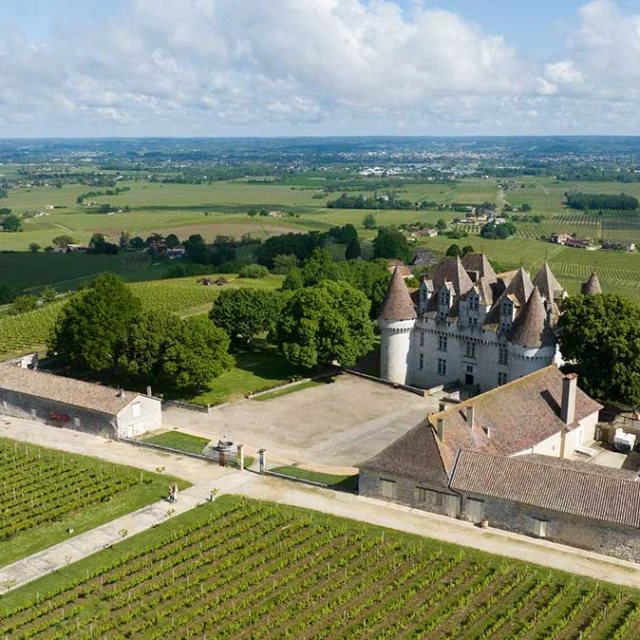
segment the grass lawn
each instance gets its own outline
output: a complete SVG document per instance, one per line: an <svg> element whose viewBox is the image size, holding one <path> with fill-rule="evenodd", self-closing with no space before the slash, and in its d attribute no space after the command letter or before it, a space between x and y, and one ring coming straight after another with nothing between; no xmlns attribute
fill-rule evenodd
<svg viewBox="0 0 640 640"><path fill-rule="evenodd" d="M322 380L313 380L305 382L273 392L264 394L253 398L256 401L261 402L273 399L299 391L320 386L324 384L329 384L333 382L335 378L329 378Z"/></svg>
<svg viewBox="0 0 640 640"><path fill-rule="evenodd" d="M309 372L289 364L275 349L269 348L253 352L244 352L236 355L236 363L233 368L211 382L207 391L186 400L195 404L208 405L220 404L251 393L281 385L292 379L306 376Z"/></svg>
<svg viewBox="0 0 640 640"><path fill-rule="evenodd" d="M195 436L177 431L169 431L161 434L145 438L144 441L154 444L174 449L191 453L201 454L205 446L209 443L209 439Z"/></svg>
<svg viewBox="0 0 640 640"><path fill-rule="evenodd" d="M637 639L640 592L431 539L303 509L229 496L223 496L3 596L0 602L0 637L133 637L137 638L214 637L229 638L259 634L282 638L310 635L335 638L400 637L461 638L577 638L587 629L589 638Z"/></svg>
<svg viewBox="0 0 640 640"><path fill-rule="evenodd" d="M187 488L191 483L170 476L140 470L122 465L115 465L98 459L56 451L2 439L4 450L17 452L19 466L11 468L7 454L3 453L3 467L5 471L0 473L4 487L13 485L18 493L29 493L41 504L22 503L14 514L14 519L37 518L42 509L52 509L56 494L63 491L75 496L74 487L88 474L106 475L105 482L109 483L108 475L115 472L134 479L131 485L102 500L97 499L82 507L70 510L51 520L46 519L39 525L34 519L34 526L25 529L0 542L0 566L4 566L34 553L162 499L167 494L167 485L176 482L181 489ZM46 474L46 483L38 484L34 487L33 478L40 470ZM78 489L82 495L92 487L98 492L102 483L97 479L95 483ZM11 493L3 496L3 508L9 508ZM66 532L69 528L73 529L73 534ZM78 480L74 483L74 473Z"/></svg>
<svg viewBox="0 0 640 640"><path fill-rule="evenodd" d="M350 475L339 475L322 473L308 470L295 466L282 466L268 470L271 472L295 478L319 483L327 485L333 488L340 488L346 490L357 492L358 488L358 474Z"/></svg>

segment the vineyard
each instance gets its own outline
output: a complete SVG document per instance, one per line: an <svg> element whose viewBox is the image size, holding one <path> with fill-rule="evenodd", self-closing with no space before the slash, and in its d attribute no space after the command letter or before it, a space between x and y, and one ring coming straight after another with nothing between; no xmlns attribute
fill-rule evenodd
<svg viewBox="0 0 640 640"><path fill-rule="evenodd" d="M467 550L434 541L302 510L226 496L116 546L113 550L71 566L62 575L46 578L4 597L0 609L0 637L53 639L180 638L215 639L303 638L403 638L522 640L620 640L640 637L640 596L637 592Z"/></svg>
<svg viewBox="0 0 640 640"><path fill-rule="evenodd" d="M31 543L45 542L41 546L53 545L51 526L59 533L80 513L85 520L90 510L95 509L100 519L109 518L114 508L126 514L130 506L136 508L161 497L165 488L166 478L123 466L4 439L0 439L0 565L6 564L19 549L23 554ZM132 498L132 493L138 493L138 487L142 492L142 499L139 494L129 506L121 507Z"/></svg>
<svg viewBox="0 0 640 640"><path fill-rule="evenodd" d="M204 286L198 283L195 277L153 281L130 284L132 290L142 301L144 308L150 310L163 310L177 313L206 312L209 304L213 301L222 288L215 286ZM57 314L65 301L60 301L17 316L7 315L0 315L0 360L41 348L47 341L55 322ZM275 289L281 286L282 276L269 276L263 280L243 279L233 275L224 275L229 282L225 287L245 287Z"/></svg>
<svg viewBox="0 0 640 640"><path fill-rule="evenodd" d="M38 309L17 316L9 315L0 315L0 358L7 358L15 354L21 354L38 347L46 343L58 312L64 303L56 302Z"/></svg>

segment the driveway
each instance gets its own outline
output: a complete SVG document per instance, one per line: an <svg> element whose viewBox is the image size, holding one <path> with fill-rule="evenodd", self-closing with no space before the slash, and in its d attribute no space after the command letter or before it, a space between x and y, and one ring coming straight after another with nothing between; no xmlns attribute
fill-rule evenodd
<svg viewBox="0 0 640 640"><path fill-rule="evenodd" d="M299 462L318 470L327 467L350 468L376 454L438 409L438 400L430 397L424 398L414 394L348 374L338 376L335 382L299 391L266 401L244 400L207 414L172 407L163 412L163 428L174 428L217 441L222 438L245 444L247 454L252 455L258 448L266 448L268 461Z"/></svg>

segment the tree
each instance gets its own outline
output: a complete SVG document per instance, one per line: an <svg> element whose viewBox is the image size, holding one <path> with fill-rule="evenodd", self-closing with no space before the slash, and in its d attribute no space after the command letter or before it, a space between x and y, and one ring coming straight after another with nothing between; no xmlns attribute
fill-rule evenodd
<svg viewBox="0 0 640 640"><path fill-rule="evenodd" d="M376 224L375 216L371 213L370 213L366 215L365 216L363 220L363 227L366 229L375 229L377 225Z"/></svg>
<svg viewBox="0 0 640 640"><path fill-rule="evenodd" d="M56 246L60 248L64 248L66 249L69 244L74 244L75 242L73 238L69 235L64 234L53 238L52 243Z"/></svg>
<svg viewBox="0 0 640 640"><path fill-rule="evenodd" d="M357 239L352 239L349 243L346 248L345 253L345 260L354 260L361 256L361 247Z"/></svg>
<svg viewBox="0 0 640 640"><path fill-rule="evenodd" d="M256 210L252 208L246 214L252 218L253 218L257 215L257 211Z"/></svg>
<svg viewBox="0 0 640 640"><path fill-rule="evenodd" d="M580 376L580 385L588 393L603 400L617 401L635 406L640 404L640 306L614 294L573 296L563 301L563 313L559 321L559 340L562 356L566 361L575 362L575 370Z"/></svg>
<svg viewBox="0 0 640 640"><path fill-rule="evenodd" d="M290 290L292 291L300 289L304 287L304 277L302 271L297 267L292 267L289 271L283 281L282 288L285 291Z"/></svg>
<svg viewBox="0 0 640 640"><path fill-rule="evenodd" d="M131 240L130 235L129 233L125 231L121 231L119 239L119 247L122 251L123 250L127 249L130 245Z"/></svg>
<svg viewBox="0 0 640 640"><path fill-rule="evenodd" d="M117 343L115 348L116 354L117 372L120 377L141 385L157 384L163 380L163 356L169 346L180 337L182 328L180 317L167 312L144 311L132 318L123 335Z"/></svg>
<svg viewBox="0 0 640 640"><path fill-rule="evenodd" d="M22 231L23 225L21 218L14 214L9 214L0 221L0 225L4 231L13 232L17 232Z"/></svg>
<svg viewBox="0 0 640 640"><path fill-rule="evenodd" d="M36 253L39 251L40 251L41 247L38 243L34 242L33 242L29 244L29 251Z"/></svg>
<svg viewBox="0 0 640 640"><path fill-rule="evenodd" d="M233 367L234 359L228 352L229 344L229 338L223 330L215 326L208 318L201 316L192 316L182 321L179 339L173 342L166 350L162 359L162 373L165 380L169 380L176 389L182 391L197 391L205 387L212 380Z"/></svg>
<svg viewBox="0 0 640 640"><path fill-rule="evenodd" d="M278 254L273 259L273 273L282 275L286 275L292 268L298 266L298 260L296 256L291 254Z"/></svg>
<svg viewBox="0 0 640 640"><path fill-rule="evenodd" d="M215 300L209 315L214 324L224 330L228 335L232 343L236 346L249 344L253 338L260 334L270 332L280 310L282 296L272 291L257 289L224 289Z"/></svg>
<svg viewBox="0 0 640 640"><path fill-rule="evenodd" d="M185 252L185 257L188 259L198 263L205 263L207 256L207 247L203 237L199 234L193 234L184 242Z"/></svg>
<svg viewBox="0 0 640 640"><path fill-rule="evenodd" d="M136 236L132 238L131 239L129 243L129 244L132 249L139 250L143 249L145 246L145 241L140 236Z"/></svg>
<svg viewBox="0 0 640 640"><path fill-rule="evenodd" d="M112 368L115 364L115 348L118 341L122 340L129 323L140 312L141 304L122 280L113 274L104 274L96 279L89 289L73 297L62 309L58 315L49 347L50 352L59 354L69 363L85 370L97 372Z"/></svg>
<svg viewBox="0 0 640 640"><path fill-rule="evenodd" d="M38 304L38 300L35 295L27 294L16 297L13 301L11 309L11 314L16 315L24 313L35 310Z"/></svg>
<svg viewBox="0 0 640 640"><path fill-rule="evenodd" d="M104 234L100 233L94 233L91 238L89 243L89 247L92 253L99 254L106 253L107 242Z"/></svg>
<svg viewBox="0 0 640 640"><path fill-rule="evenodd" d="M170 248L175 248L181 245L179 237L175 234L171 233L166 237L165 242L166 247Z"/></svg>
<svg viewBox="0 0 640 640"><path fill-rule="evenodd" d="M446 256L453 257L457 257L461 255L461 250L459 245L457 244L451 244L447 249L445 253Z"/></svg>
<svg viewBox="0 0 640 640"><path fill-rule="evenodd" d="M461 253L461 257L463 257L470 253L472 253L475 251L474 250L473 246L469 245L467 245L463 247Z"/></svg>
<svg viewBox="0 0 640 640"><path fill-rule="evenodd" d="M249 264L243 266L239 271L239 278L257 279L261 279L265 278L269 275L269 271L265 266L256 264Z"/></svg>
<svg viewBox="0 0 640 640"><path fill-rule="evenodd" d="M358 358L366 354L373 348L374 342L373 324L369 317L370 304L365 295L344 282L324 281L315 286L297 290L286 299L278 319L274 333L275 341L287 360L295 365L311 368L336 361L345 366L353 366Z"/></svg>
<svg viewBox="0 0 640 640"><path fill-rule="evenodd" d="M381 227L378 231L377 235L373 242L374 256L376 258L398 259L407 262L411 256L406 237L399 230L389 227Z"/></svg>
<svg viewBox="0 0 640 640"><path fill-rule="evenodd" d="M11 214L12 210L12 209L6 207L2 207L1 209L0 207L0 216L5 216Z"/></svg>
<svg viewBox="0 0 640 640"><path fill-rule="evenodd" d="M52 302L56 300L57 296L57 292L55 288L51 286L46 286L43 290L40 297L43 303L47 304Z"/></svg>
<svg viewBox="0 0 640 640"><path fill-rule="evenodd" d="M531 211L532 209L532 207L527 203L525 203L520 206L519 211L522 212L527 213Z"/></svg>
<svg viewBox="0 0 640 640"><path fill-rule="evenodd" d="M447 224L445 220L441 218L437 221L436 226L436 228L440 231L442 231L446 229L447 228Z"/></svg>

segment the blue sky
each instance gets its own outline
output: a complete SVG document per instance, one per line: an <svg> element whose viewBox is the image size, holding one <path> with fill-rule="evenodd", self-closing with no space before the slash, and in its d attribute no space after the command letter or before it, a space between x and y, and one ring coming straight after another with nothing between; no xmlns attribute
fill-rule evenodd
<svg viewBox="0 0 640 640"><path fill-rule="evenodd" d="M0 137L115 135L304 135L411 134L415 135L538 134L640 134L640 0L539 0L535 2L475 0L63 0L0 0L3 18L0 29Z"/></svg>

